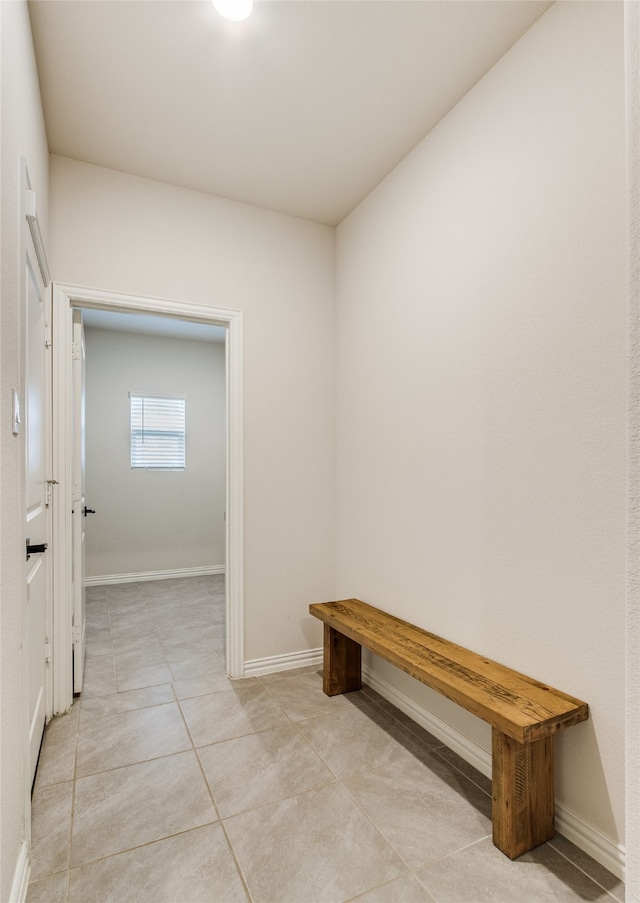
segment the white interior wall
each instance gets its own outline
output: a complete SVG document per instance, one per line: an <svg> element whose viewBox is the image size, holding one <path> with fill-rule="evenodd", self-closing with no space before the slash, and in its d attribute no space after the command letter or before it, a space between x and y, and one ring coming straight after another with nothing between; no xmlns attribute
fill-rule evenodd
<svg viewBox="0 0 640 903"><path fill-rule="evenodd" d="M626 723L626 900L632 903L640 902L640 2L625 3L625 29L627 117L627 159L629 247L629 331L628 354L629 378L628 416L628 487L627 574Z"/></svg>
<svg viewBox="0 0 640 903"><path fill-rule="evenodd" d="M625 207L623 16L622 3L556 3L379 187L338 228L338 477L337 580L339 599L354 595L588 701L591 719L557 738L557 797L564 810L615 858L624 839L624 646L626 367ZM480 747L490 750L488 726L381 662L376 671Z"/></svg>
<svg viewBox="0 0 640 903"><path fill-rule="evenodd" d="M2 239L0 250L0 421L3 426L0 436L0 777L1 794L0 815L0 900L9 899L25 829L24 725L20 627L24 569L24 547L20 547L21 529L24 513L22 506L21 484L24 449L23 437L12 436L11 389L21 385L20 324L20 227L20 157L26 159L32 186L37 196L38 217L46 241L48 216L48 152L26 2L1 2L0 7L0 220Z"/></svg>
<svg viewBox="0 0 640 903"><path fill-rule="evenodd" d="M225 344L86 328L86 504L97 512L86 519L86 568L88 577L122 575L205 567L225 567ZM186 396L186 466L184 471L131 470L130 464L130 392Z"/></svg>
<svg viewBox="0 0 640 903"><path fill-rule="evenodd" d="M332 598L335 592L335 258L335 234L332 228L54 156L51 161L51 224L50 262L54 278L61 282L244 311L244 448L245 658L249 660L292 652L320 645L320 625L307 614L307 602Z"/></svg>

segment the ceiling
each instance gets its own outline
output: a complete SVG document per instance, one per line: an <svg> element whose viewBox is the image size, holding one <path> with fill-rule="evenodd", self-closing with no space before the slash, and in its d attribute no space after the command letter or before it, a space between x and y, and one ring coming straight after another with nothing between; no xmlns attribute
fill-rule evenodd
<svg viewBox="0 0 640 903"><path fill-rule="evenodd" d="M225 343L226 329L222 327L173 318L153 315L124 313L95 309L84 309L82 313L83 325L88 328L155 336L219 343Z"/></svg>
<svg viewBox="0 0 640 903"><path fill-rule="evenodd" d="M469 90L552 4L548 0L256 0L253 16L244 23L222 21L208 0L29 0L50 152L326 224L337 225Z"/></svg>

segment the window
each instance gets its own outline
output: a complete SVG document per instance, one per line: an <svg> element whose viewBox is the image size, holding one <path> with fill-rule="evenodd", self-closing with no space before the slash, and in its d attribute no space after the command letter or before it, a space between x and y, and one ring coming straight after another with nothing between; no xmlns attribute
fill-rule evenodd
<svg viewBox="0 0 640 903"><path fill-rule="evenodd" d="M174 396L135 395L130 392L131 414L131 469L185 470L185 420L186 398Z"/></svg>

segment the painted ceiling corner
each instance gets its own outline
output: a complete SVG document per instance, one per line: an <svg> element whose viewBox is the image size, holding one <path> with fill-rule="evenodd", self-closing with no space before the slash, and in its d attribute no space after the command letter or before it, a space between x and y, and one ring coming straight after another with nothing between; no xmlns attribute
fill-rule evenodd
<svg viewBox="0 0 640 903"><path fill-rule="evenodd" d="M330 225L336 225L393 169L551 6L551 0L358 0L257 0L252 17L241 23L224 22L208 0L137 0L133 2L57 0L30 0L29 4L50 152L58 155Z"/></svg>

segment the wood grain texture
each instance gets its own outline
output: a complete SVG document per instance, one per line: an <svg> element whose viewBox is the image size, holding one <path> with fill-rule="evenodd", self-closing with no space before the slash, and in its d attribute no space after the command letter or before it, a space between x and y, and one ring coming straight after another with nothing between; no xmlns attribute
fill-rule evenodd
<svg viewBox="0 0 640 903"><path fill-rule="evenodd" d="M512 859L552 838L555 831L554 736L549 736L533 742L521 744L494 728L492 732L492 746L493 794L492 811L493 843L506 855Z"/></svg>
<svg viewBox="0 0 640 903"><path fill-rule="evenodd" d="M588 707L586 703L487 658L412 625L356 599L310 604L309 612L339 633L370 650L479 717L519 743L541 739L588 718Z"/></svg>
<svg viewBox="0 0 640 903"><path fill-rule="evenodd" d="M346 636L325 623L324 628L323 688L326 695L331 696L361 690L361 645Z"/></svg>

